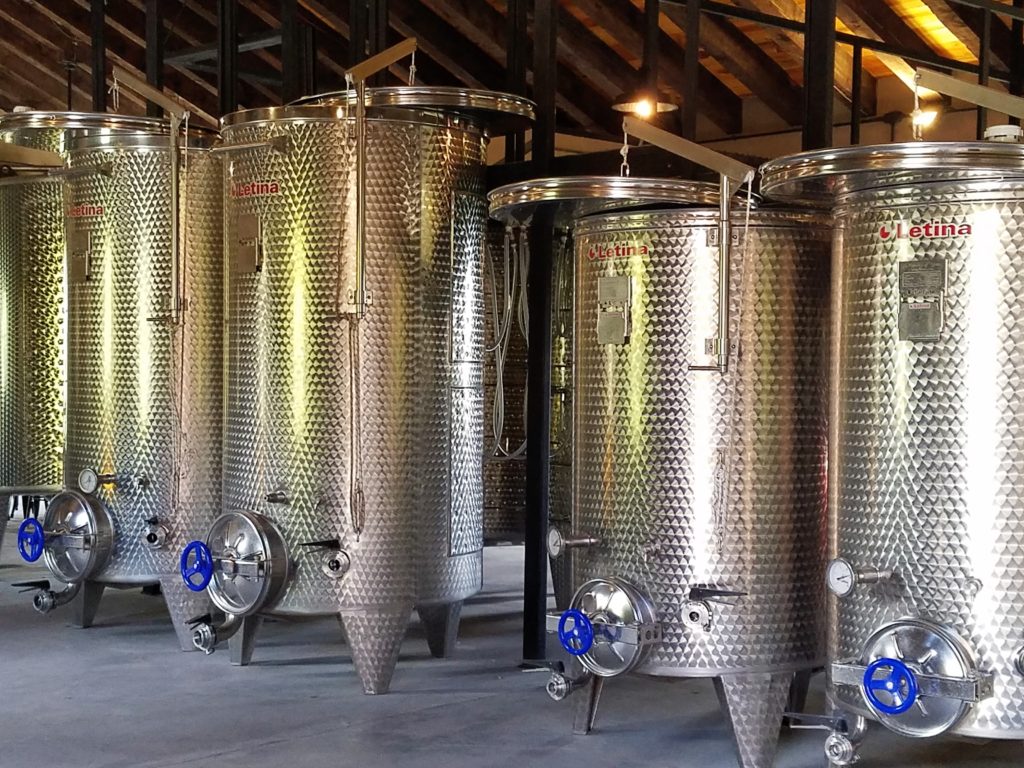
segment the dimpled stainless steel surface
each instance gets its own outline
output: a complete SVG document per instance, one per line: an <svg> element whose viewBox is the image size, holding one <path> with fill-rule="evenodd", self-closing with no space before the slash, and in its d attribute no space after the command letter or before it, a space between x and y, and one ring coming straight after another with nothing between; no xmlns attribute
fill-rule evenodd
<svg viewBox="0 0 1024 768"><path fill-rule="evenodd" d="M1024 238L1024 190L1013 180L942 182L871 189L873 175L865 174L860 191L841 198L836 212L833 421L831 555L848 559L857 569L892 568L893 580L860 587L846 599L831 598L830 658L859 658L869 637L884 624L906 617L919 617L948 627L973 649L979 669L994 674L994 695L978 704L954 729L955 733L986 738L1024 738L1024 682L1013 663L1024 642L1024 505L1020 502L1024 421L1018 398L1024 382L1020 364L1024 273L1020 268ZM937 341L904 341L899 337L900 264L925 259L946 261L945 326ZM936 237L910 237L910 226L931 223L969 225L971 231ZM869 714L857 687L835 689L843 707ZM905 236L894 235L900 223Z"/></svg>
<svg viewBox="0 0 1024 768"><path fill-rule="evenodd" d="M89 578L94 582L123 584L161 582L178 629L205 604L205 598L186 593L178 573L178 555L186 543L203 535L220 508L222 384L222 210L220 162L203 150L182 151L181 194L182 287L186 305L179 324L172 323L169 311L171 268L171 166L166 136L114 138L105 145L74 148L69 158L72 169L111 163L111 175L92 174L75 177L68 182L70 213L68 220L69 255L73 263L88 254L88 271L69 276L68 432L64 484L75 489L82 468L117 475L117 484L103 484L96 494L111 513L115 529L113 553L104 571ZM149 549L142 540L147 520L155 518L169 531L165 546Z"/></svg>
<svg viewBox="0 0 1024 768"><path fill-rule="evenodd" d="M258 143L280 134L289 137L284 152L259 147L231 152L226 174L227 242L229 251L228 384L225 467L225 509L249 509L268 515L281 528L297 566L275 610L284 613L341 613L351 646L375 665L391 666L412 605L460 601L478 590L481 582L483 413L482 380L484 314L482 280L485 209L482 194L483 136L473 129L426 122L372 119L368 121L366 287L371 301L358 319L347 305L336 311L337 274L355 264L356 145L353 123L336 109L305 107L236 117L224 131L227 145ZM255 272L238 268L239 218L255 215L259 221L263 268ZM342 580L327 577L320 566L324 551L301 544L337 538L351 559L351 569ZM251 182L272 182L277 191L250 195L238 191ZM266 493L284 490L287 504L267 504Z"/></svg>
<svg viewBox="0 0 1024 768"><path fill-rule="evenodd" d="M638 671L667 676L717 676L747 672L785 672L820 664L824 654L825 471L826 467L825 376L829 231L827 218L781 211L754 211L745 234L742 214L734 215L732 336L740 345L727 374L688 371L690 364L706 364L705 340L716 336L718 260L716 212L697 210L603 215L581 220L575 229L577 278L574 371L574 534L599 538L601 543L575 552L575 583L594 578L623 577L640 587L653 601L664 639ZM624 345L598 342L599 286L603 277L631 276L630 335ZM744 594L711 602L711 629L687 628L681 614L694 586L734 591Z"/></svg>
<svg viewBox="0 0 1024 768"><path fill-rule="evenodd" d="M506 227L492 220L488 227L488 240L490 268L485 270L486 342L489 349L497 343L497 326L505 321L505 313L509 312L509 339L502 369L503 415L499 446L507 453L515 454L525 441L525 410L527 354L526 339L518 318L518 296L512 297L513 307L506 309L504 293L507 279L511 285L514 251L508 251L509 264L506 271ZM524 534L526 473L525 454L515 457L504 455L498 450L494 425L498 379L496 351L488 350L484 370L484 432L485 438L483 538L486 543L521 542Z"/></svg>

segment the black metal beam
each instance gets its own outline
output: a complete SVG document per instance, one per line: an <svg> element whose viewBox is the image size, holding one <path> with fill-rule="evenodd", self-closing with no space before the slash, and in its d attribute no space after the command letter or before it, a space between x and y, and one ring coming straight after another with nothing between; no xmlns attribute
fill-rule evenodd
<svg viewBox="0 0 1024 768"><path fill-rule="evenodd" d="M860 143L862 114L861 108L863 69L863 48L858 45L853 47L852 94L850 132L850 144L855 146Z"/></svg>
<svg viewBox="0 0 1024 768"><path fill-rule="evenodd" d="M530 315L529 323L527 439L527 473L524 581L523 661L539 661L545 658L546 646L545 618L547 601L547 556L545 542L549 519L550 463L552 265L553 251L553 213L544 209L534 216L529 235L531 246L528 288ZM540 177L548 174L554 157L557 31L558 0L534 0L534 99L537 105L537 118L533 133L533 176Z"/></svg>
<svg viewBox="0 0 1024 768"><path fill-rule="evenodd" d="M389 26L389 5L388 0L368 0L368 27L367 31L368 55L372 56L384 50L388 47L387 35ZM370 84L379 87L386 85L388 75L387 72L380 72L371 79Z"/></svg>
<svg viewBox="0 0 1024 768"><path fill-rule="evenodd" d="M988 11L992 13L1001 14L1009 18L1024 21L1024 9L1016 5L1012 8L1002 3L991 0L948 0L958 4L977 8Z"/></svg>
<svg viewBox="0 0 1024 768"><path fill-rule="evenodd" d="M236 110L238 106L238 11L237 0L218 0L218 26L217 63L219 108L221 116L225 115Z"/></svg>
<svg viewBox="0 0 1024 768"><path fill-rule="evenodd" d="M355 66L366 58L366 52L368 44L369 24L369 13L367 0L351 0L349 18L349 67Z"/></svg>
<svg viewBox="0 0 1024 768"><path fill-rule="evenodd" d="M158 90L163 90L164 74L164 43L165 39L161 0L146 0L145 9L145 32L146 48L145 57L146 79L149 84ZM162 117L163 109L157 104L147 101L147 115L154 117Z"/></svg>
<svg viewBox="0 0 1024 768"><path fill-rule="evenodd" d="M259 69L247 68L238 68L237 73L239 79L251 83L269 86L280 89L282 82L281 74L269 67ZM220 67L214 64L200 62L189 65L188 69L194 72L217 75Z"/></svg>
<svg viewBox="0 0 1024 768"><path fill-rule="evenodd" d="M529 43L527 24L527 0L509 0L506 15L507 24L506 63L506 88L509 93L525 95L527 86L527 50ZM506 135L505 158L506 163L521 161L525 158L525 130Z"/></svg>
<svg viewBox="0 0 1024 768"><path fill-rule="evenodd" d="M1010 93L1014 95L1021 95L1024 91L1024 21L1015 19L1011 23L1011 57L1010 68L1012 73L1009 88ZM1014 0L1014 8L1024 8L1024 0ZM1018 125L1022 124L1020 118L1011 117L1011 123Z"/></svg>
<svg viewBox="0 0 1024 768"><path fill-rule="evenodd" d="M105 22L105 0L91 0L91 27L92 67L93 80L92 85L92 107L94 112L105 112L107 103Z"/></svg>
<svg viewBox="0 0 1024 768"><path fill-rule="evenodd" d="M836 40L835 24L837 0L815 0L806 4L804 60L804 96L802 148L808 150L830 147L833 143L833 101L835 69L834 65Z"/></svg>
<svg viewBox="0 0 1024 768"><path fill-rule="evenodd" d="M168 65L177 66L188 66L197 62L216 59L219 51L219 43L215 43L207 45L198 46L177 51L165 57L165 61ZM242 37L238 42L237 48L238 52L244 52L263 49L281 45L281 32L277 30Z"/></svg>
<svg viewBox="0 0 1024 768"><path fill-rule="evenodd" d="M282 47L282 102L288 103L307 94L304 81L305 69L303 62L304 54L304 41L301 29L298 0L280 0Z"/></svg>
<svg viewBox="0 0 1024 768"><path fill-rule="evenodd" d="M680 107L680 130L682 137L691 140L696 140L697 132L699 77L700 62L699 55L700 28L702 7L700 0L691 0L686 7L686 45L683 66L684 77L682 95L682 103Z"/></svg>
<svg viewBox="0 0 1024 768"><path fill-rule="evenodd" d="M656 94L658 85L657 81L660 34L660 0L645 0L643 17L644 23L644 39L643 56L640 71L640 80L643 86Z"/></svg>
<svg viewBox="0 0 1024 768"><path fill-rule="evenodd" d="M983 13L982 25L979 37L979 68L978 83L982 86L988 86L989 80L993 15L988 10ZM987 122L987 110L979 106L977 110L977 118L976 137L979 141L984 138Z"/></svg>

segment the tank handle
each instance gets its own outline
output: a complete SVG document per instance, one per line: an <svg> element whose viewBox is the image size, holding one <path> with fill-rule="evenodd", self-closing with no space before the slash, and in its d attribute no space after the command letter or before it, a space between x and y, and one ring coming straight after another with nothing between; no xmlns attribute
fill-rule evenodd
<svg viewBox="0 0 1024 768"><path fill-rule="evenodd" d="M718 173L720 190L719 201L719 292L718 330L716 338L708 340L707 351L717 357L716 365L690 365L688 370L727 373L730 348L730 317L731 243L730 199L743 183L750 184L756 173L755 169L739 161L627 115L622 123L625 133Z"/></svg>

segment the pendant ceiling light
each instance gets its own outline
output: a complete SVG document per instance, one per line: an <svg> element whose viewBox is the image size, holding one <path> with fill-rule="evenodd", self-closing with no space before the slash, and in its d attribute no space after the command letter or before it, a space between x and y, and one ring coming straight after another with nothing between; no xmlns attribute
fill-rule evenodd
<svg viewBox="0 0 1024 768"><path fill-rule="evenodd" d="M658 48L660 32L660 0L646 0L644 10L645 33L644 40L643 59L639 74L640 84L637 88L629 90L619 96L612 105L616 111L633 114L646 120L657 113L671 112L678 108L676 104L670 101L668 96L658 89Z"/></svg>

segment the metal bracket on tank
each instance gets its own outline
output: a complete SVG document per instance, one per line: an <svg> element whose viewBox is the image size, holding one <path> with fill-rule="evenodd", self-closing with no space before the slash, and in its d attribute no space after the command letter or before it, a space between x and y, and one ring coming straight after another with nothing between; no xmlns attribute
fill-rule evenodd
<svg viewBox="0 0 1024 768"><path fill-rule="evenodd" d="M731 226L731 197L743 183L750 184L756 173L755 169L731 158L653 126L637 118L625 117L624 122L624 132L718 173L720 181L718 233L719 263L719 282L718 331L715 339L709 339L705 349L718 359L715 365L689 365L689 371L711 371L721 373L727 373L730 352L733 348L730 339L730 310L731 254L732 235Z"/></svg>
<svg viewBox="0 0 1024 768"><path fill-rule="evenodd" d="M953 699L971 703L976 703L992 696L994 683L991 673L979 673L973 677L956 678L920 673L915 674L917 697ZM831 668L831 678L834 685L862 686L868 665L862 664L855 660L832 663Z"/></svg>

